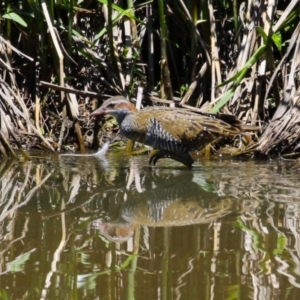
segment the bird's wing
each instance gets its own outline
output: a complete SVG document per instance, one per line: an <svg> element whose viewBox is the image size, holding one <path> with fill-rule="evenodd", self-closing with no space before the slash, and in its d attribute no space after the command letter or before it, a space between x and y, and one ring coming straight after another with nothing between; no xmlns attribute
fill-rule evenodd
<svg viewBox="0 0 300 300"><path fill-rule="evenodd" d="M216 137L223 135L225 136L238 134L240 131L239 127L236 124L237 120L234 116L226 115L202 115L198 114L188 111L176 109L169 109L165 110L157 110L153 111L152 119L155 118L160 127L164 129L165 134L170 134L173 138L181 140L191 140L198 137L202 134L206 135L209 134Z"/></svg>

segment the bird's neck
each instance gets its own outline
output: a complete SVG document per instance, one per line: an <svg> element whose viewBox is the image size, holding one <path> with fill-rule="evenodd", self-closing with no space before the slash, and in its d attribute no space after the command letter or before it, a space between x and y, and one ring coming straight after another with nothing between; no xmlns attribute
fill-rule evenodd
<svg viewBox="0 0 300 300"><path fill-rule="evenodd" d="M107 111L107 114L109 114L115 117L119 125L123 122L126 117L132 113L127 109L120 109L116 110L112 109Z"/></svg>

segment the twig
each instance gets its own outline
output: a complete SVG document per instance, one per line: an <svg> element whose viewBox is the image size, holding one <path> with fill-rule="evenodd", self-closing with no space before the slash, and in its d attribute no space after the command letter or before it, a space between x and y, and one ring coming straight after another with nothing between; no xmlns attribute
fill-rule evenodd
<svg viewBox="0 0 300 300"><path fill-rule="evenodd" d="M189 87L189 88L185 95L182 99L179 104L179 106L182 106L186 104L196 88L200 80L204 75L207 69L207 62L205 62L201 68L198 74L195 79Z"/></svg>
<svg viewBox="0 0 300 300"><path fill-rule="evenodd" d="M169 100L163 99L150 95L144 95L144 98L156 103L161 103L170 105L170 104L175 102L173 100Z"/></svg>
<svg viewBox="0 0 300 300"><path fill-rule="evenodd" d="M16 114L24 118L29 127L31 127L35 133L39 136L41 140L43 140L46 145L54 152L54 149L50 144L42 135L31 122L29 118L21 111L19 110L10 97L6 97L3 93L2 95L2 99L3 99L8 103L15 113ZM7 83L0 78L0 83L7 88L13 97L14 97L17 101L19 96L13 91Z"/></svg>
<svg viewBox="0 0 300 300"><path fill-rule="evenodd" d="M59 60L59 78L60 86L64 86L64 80L63 61L64 57L59 45L53 26L51 21L47 7L47 6L44 0L42 0L41 7L42 5L43 12L48 26L52 40L58 56ZM61 101L63 104L63 109L62 113L63 119L61 130L59 138L57 150L60 151L62 144L65 129L66 125L66 121L67 115L66 106L63 102L65 97L65 95L64 91L60 91L61 93Z"/></svg>
<svg viewBox="0 0 300 300"><path fill-rule="evenodd" d="M40 85L43 86L51 88L55 90L67 92L79 95L85 97L93 97L99 99L108 98L112 97L112 95L100 94L93 92L87 91L83 91L68 87L61 86L49 83L44 81L40 81Z"/></svg>
<svg viewBox="0 0 300 300"><path fill-rule="evenodd" d="M10 144L5 137L1 131L0 132L0 140L2 144L6 147L14 158L17 158L17 156L14 151L10 145Z"/></svg>
<svg viewBox="0 0 300 300"><path fill-rule="evenodd" d="M5 42L6 46L10 48L19 55L24 57L31 61L34 61L34 59L26 55L13 46L8 42L0 35L0 39L4 44Z"/></svg>

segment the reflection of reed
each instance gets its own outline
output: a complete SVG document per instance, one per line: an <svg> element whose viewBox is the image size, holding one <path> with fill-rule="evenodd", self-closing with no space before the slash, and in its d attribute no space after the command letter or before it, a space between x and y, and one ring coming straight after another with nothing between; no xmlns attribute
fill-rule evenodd
<svg viewBox="0 0 300 300"><path fill-rule="evenodd" d="M16 221L18 210L27 205L30 201L50 177L52 173L48 173L44 178L39 180L39 172L36 172L36 185L29 190L27 188L31 181L30 174L33 169L34 169L33 165L29 164L24 176L21 181L19 175L16 171L17 165L15 165L16 161L10 161L12 162L5 161L1 166L1 200L0 223L5 224L9 224L8 228L11 230L5 235L5 240L7 244L6 251L10 245L23 238L28 229L26 229L28 225L29 218L26 218L24 225L24 230L22 232L20 237L15 237L14 229ZM0 244L3 246L3 243Z"/></svg>
<svg viewBox="0 0 300 300"><path fill-rule="evenodd" d="M245 163L238 162L234 164L231 164L225 161L214 171L204 174L204 178L207 180L213 180L215 188L218 189L220 194L230 196L241 197L246 199L269 200L281 202L297 202L300 197L300 191L297 184L298 170L287 163L272 161L274 162L248 162L246 167L243 167Z"/></svg>
<svg viewBox="0 0 300 300"><path fill-rule="evenodd" d="M248 298L271 299L276 295L284 296L284 291L288 290L289 294L285 299L297 299L296 292L299 288L300 252L300 239L299 232L300 206L295 197L299 191L296 187L297 173L284 166L280 170L269 164L258 165L251 163L241 170L241 165L223 162L216 166L205 166L204 170L168 169L161 168L152 170L146 169L140 157L134 157L129 160L116 160L107 170L96 159L52 161L49 165L45 159L20 164L4 162L0 163L0 242L0 279L11 299L25 298L34 290L40 297L46 298L57 291L57 281L62 286L60 299L67 299L76 290L76 298L81 299L90 293L104 299L112 295L127 295L132 298L141 298L144 292L143 287L148 286L147 293L151 299L159 299L158 290L170 299L175 299L176 295L182 299L221 299L230 292L234 295L246 293ZM15 287L19 287L17 296Z"/></svg>

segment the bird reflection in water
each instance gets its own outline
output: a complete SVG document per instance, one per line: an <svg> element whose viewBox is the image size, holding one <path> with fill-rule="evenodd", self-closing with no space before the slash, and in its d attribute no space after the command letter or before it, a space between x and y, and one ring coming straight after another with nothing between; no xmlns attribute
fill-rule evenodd
<svg viewBox="0 0 300 300"><path fill-rule="evenodd" d="M98 229L102 235L112 242L123 243L133 236L134 231L137 226L161 227L184 226L194 224L210 223L231 213L238 210L237 200L229 197L219 197L216 192L208 192L200 185L193 180L193 173L188 170L183 170L165 173L157 171L153 171L143 176L143 185L137 183L137 178L140 178L139 169L132 166L131 172L132 176L128 176L131 183L135 182L135 187L128 192L126 201L119 205L113 216L109 216L110 221L100 220L93 221L94 228ZM115 195L111 194L106 201L112 201ZM131 185L128 183L127 188Z"/></svg>

